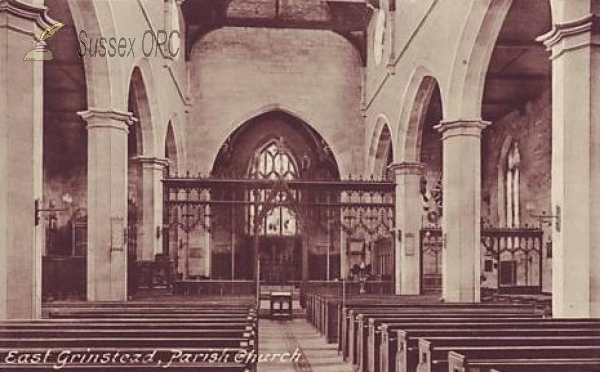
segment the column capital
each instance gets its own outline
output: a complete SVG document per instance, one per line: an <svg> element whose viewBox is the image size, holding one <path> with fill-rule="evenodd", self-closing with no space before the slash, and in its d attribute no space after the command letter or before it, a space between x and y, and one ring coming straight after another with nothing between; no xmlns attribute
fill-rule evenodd
<svg viewBox="0 0 600 372"><path fill-rule="evenodd" d="M10 15L22 20L34 22L41 30L46 29L57 22L48 16L48 9L46 6L27 3L21 0L0 0L0 14L7 13ZM0 17L0 27L4 27L8 26L14 30L33 37L40 37L36 34L35 29L30 29L22 22L11 22L8 18Z"/></svg>
<svg viewBox="0 0 600 372"><path fill-rule="evenodd" d="M113 128L127 131L128 127L138 121L131 112L122 111L111 108L106 109L89 107L89 110L77 112L80 117L87 122L87 130L95 128Z"/></svg>
<svg viewBox="0 0 600 372"><path fill-rule="evenodd" d="M435 126L434 129L438 130L442 135L442 139L445 140L449 138L458 136L463 137L476 137L480 138L483 130L492 123L478 119L457 119L459 120L441 121L439 125Z"/></svg>
<svg viewBox="0 0 600 372"><path fill-rule="evenodd" d="M400 161L402 162L394 163L390 164L387 168L392 171L397 175L422 175L424 171L425 167L425 163L420 162L408 161Z"/></svg>
<svg viewBox="0 0 600 372"><path fill-rule="evenodd" d="M166 158L154 157L142 156L138 156L136 157L130 158L131 161L141 164L143 166L154 167L161 168L161 169L169 165L170 161Z"/></svg>
<svg viewBox="0 0 600 372"><path fill-rule="evenodd" d="M590 14L586 16L572 21L553 24L552 31L540 36L536 40L542 43L546 46L547 50L552 52L550 59L554 59L559 57L567 51L578 49L582 47L593 45L600 45L600 41L596 37L600 35L600 16L595 14Z"/></svg>

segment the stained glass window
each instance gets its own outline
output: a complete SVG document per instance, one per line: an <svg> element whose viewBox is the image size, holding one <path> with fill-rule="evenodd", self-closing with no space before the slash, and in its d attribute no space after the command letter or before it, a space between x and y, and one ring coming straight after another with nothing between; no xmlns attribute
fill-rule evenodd
<svg viewBox="0 0 600 372"><path fill-rule="evenodd" d="M288 206L276 204L288 204L290 196L283 192L279 192L269 206L265 206L265 202L273 190L256 190L249 193L249 199L252 204L249 208L248 225L250 234L268 235L291 236L298 234L298 228L296 213ZM285 146L284 139L280 139L269 143L256 152L252 160L249 171L249 176L254 179L291 180L298 178L297 165L289 151ZM254 225L256 216L260 214L262 209L266 207L270 209L265 213L265 217L259 223L257 232Z"/></svg>

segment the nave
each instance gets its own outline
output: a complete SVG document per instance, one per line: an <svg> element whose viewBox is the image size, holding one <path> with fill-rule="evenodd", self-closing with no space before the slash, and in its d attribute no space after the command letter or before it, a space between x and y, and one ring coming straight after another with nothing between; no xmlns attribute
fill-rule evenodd
<svg viewBox="0 0 600 372"><path fill-rule="evenodd" d="M3 371L30 370L48 371L65 368L81 371L177 371L310 372L402 372L447 371L482 372L596 372L600 366L600 321L596 319L553 319L548 302L535 299L474 303L442 303L435 296L339 295L313 292L308 295L306 309L302 312L295 300L293 316L287 319L276 318L266 309L261 309L253 298L220 296L172 299L160 298L113 303L58 302L44 309L44 318L37 320L8 320L0 323L0 366Z"/></svg>

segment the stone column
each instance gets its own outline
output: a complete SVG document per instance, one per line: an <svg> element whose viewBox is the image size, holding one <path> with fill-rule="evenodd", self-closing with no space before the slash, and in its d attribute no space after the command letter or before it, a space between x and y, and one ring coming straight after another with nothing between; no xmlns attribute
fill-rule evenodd
<svg viewBox="0 0 600 372"><path fill-rule="evenodd" d="M598 74L600 67L599 31L600 23L598 15L590 15L576 20L556 23L552 31L540 38L551 52L553 89L552 122L552 215L557 216L553 221L553 238L554 254L552 262L553 315L557 317L600 317L600 214L599 209L600 197L600 85ZM576 4L568 2L565 7Z"/></svg>
<svg viewBox="0 0 600 372"><path fill-rule="evenodd" d="M396 220L397 234L395 243L396 248L395 257L395 293L403 295L415 295L420 293L420 261L419 238L422 225L422 197L420 193L420 182L424 169L424 164L417 162L401 162L388 166L396 174Z"/></svg>
<svg viewBox="0 0 600 372"><path fill-rule="evenodd" d="M46 7L33 5L17 0L0 0L0 77L0 319L23 318L39 318L41 314L41 297L42 223L35 225L35 199L40 200L40 206L47 205L42 199L43 87L43 62L23 61L24 55L35 46L34 36L39 37L43 29L54 23L47 15Z"/></svg>
<svg viewBox="0 0 600 372"><path fill-rule="evenodd" d="M127 241L126 237L128 212L127 200L128 188L127 165L128 127L134 120L131 113L108 109L91 108L78 114L87 122L88 138L88 248L87 257L87 296L89 301L122 301L127 299Z"/></svg>
<svg viewBox="0 0 600 372"><path fill-rule="evenodd" d="M132 159L135 163L139 164L140 169L139 194L141 213L141 219L138 226L137 253L137 260L144 261L153 260L155 255L163 252L162 240L163 208L163 189L161 180L163 179L164 171L168 164L168 160L163 158L149 157L137 157ZM156 233L160 230L160 235Z"/></svg>
<svg viewBox="0 0 600 372"><path fill-rule="evenodd" d="M479 120L459 120L442 122L437 128L442 134L443 144L443 237L444 241L443 252L443 259L442 282L444 300L448 302L480 302L480 248L481 168L481 137L482 131L489 123Z"/></svg>

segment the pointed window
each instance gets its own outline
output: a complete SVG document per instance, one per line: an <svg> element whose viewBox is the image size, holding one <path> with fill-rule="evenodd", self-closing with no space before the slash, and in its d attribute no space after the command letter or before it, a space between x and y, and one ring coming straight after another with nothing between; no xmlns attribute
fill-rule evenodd
<svg viewBox="0 0 600 372"><path fill-rule="evenodd" d="M298 226L295 212L286 205L290 203L289 196L282 192L278 193L273 200L269 201L270 205L266 206L265 203L273 191L262 189L249 192L249 198L250 203L248 225L250 234L292 236L298 234ZM284 140L282 138L270 142L255 153L249 169L249 176L253 179L265 179L290 181L298 178L297 166L290 152L285 145ZM255 231L255 219L264 207L271 208L259 222L258 232Z"/></svg>
<svg viewBox="0 0 600 372"><path fill-rule="evenodd" d="M507 159L505 180L506 210L506 227L511 228L516 228L520 226L520 154L518 144L514 142L508 154Z"/></svg>

